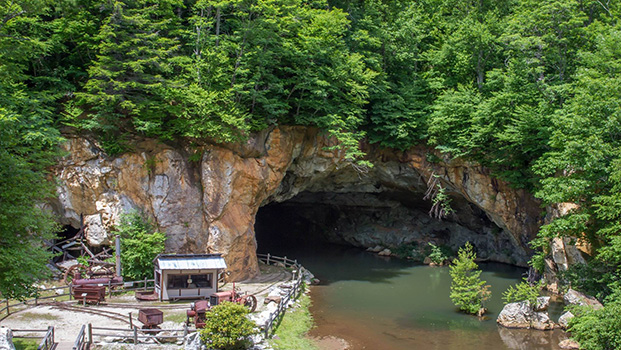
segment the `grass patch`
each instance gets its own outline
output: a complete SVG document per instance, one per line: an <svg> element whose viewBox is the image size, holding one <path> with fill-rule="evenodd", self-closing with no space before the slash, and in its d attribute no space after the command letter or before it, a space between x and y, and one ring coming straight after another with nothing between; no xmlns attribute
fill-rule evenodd
<svg viewBox="0 0 621 350"><path fill-rule="evenodd" d="M56 315L44 313L24 312L20 312L18 315L19 318L29 320L33 319L40 320L57 320L60 318Z"/></svg>
<svg viewBox="0 0 621 350"><path fill-rule="evenodd" d="M164 321L168 321L178 323L183 323L187 320L187 316L185 311L181 312L171 313L165 315L164 317Z"/></svg>
<svg viewBox="0 0 621 350"><path fill-rule="evenodd" d="M18 338L13 338L13 343L15 346L16 350L37 350L37 348L39 344L39 340L34 339Z"/></svg>
<svg viewBox="0 0 621 350"><path fill-rule="evenodd" d="M313 326L313 319L309 309L311 302L310 297L306 294L302 294L298 300L299 306L287 310L282 321L274 334L280 339L276 339L270 340L275 349L289 350L287 349L308 350L319 350L314 341L306 336Z"/></svg>

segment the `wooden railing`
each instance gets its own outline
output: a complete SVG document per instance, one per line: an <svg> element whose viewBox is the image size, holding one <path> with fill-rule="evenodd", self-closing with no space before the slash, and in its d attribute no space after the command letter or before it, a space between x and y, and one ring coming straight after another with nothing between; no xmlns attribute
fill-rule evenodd
<svg viewBox="0 0 621 350"><path fill-rule="evenodd" d="M79 350L90 349L91 339L87 338L86 325L82 325L77 337L72 348L72 350Z"/></svg>
<svg viewBox="0 0 621 350"><path fill-rule="evenodd" d="M71 285L66 286L56 287L51 288L39 289L35 297L36 298L29 299L22 301L14 301L7 299L0 300L0 305L4 305L0 310L0 314L6 313L0 317L0 321L8 317L11 313L11 308L19 308L19 310L29 306L29 304L39 305L42 300L52 299L67 296L71 297L70 290L71 292ZM46 296L41 296L51 291L53 291L52 295ZM56 294L55 290L66 290L59 294Z"/></svg>
<svg viewBox="0 0 621 350"><path fill-rule="evenodd" d="M276 312L272 314L265 326L264 331L266 338L268 338L274 329L282 320L288 304L292 299L296 300L302 290L302 285L305 268L295 260L288 259L287 257L279 257L268 254L257 254L259 260L267 264L281 264L287 268L294 268L294 274L292 280L292 285L290 291L280 300Z"/></svg>
<svg viewBox="0 0 621 350"><path fill-rule="evenodd" d="M35 298L22 301L15 301L7 299L0 300L0 305L4 306L0 308L0 314L4 314L0 317L0 321L6 318L17 310L20 311L32 305L38 306L43 300L52 299L68 296L71 301L72 296L71 293L72 284L67 285L67 286L39 289ZM130 291L154 289L154 279L145 279L143 280L124 282L110 282L97 284L101 286L107 286L108 290L108 296L110 297L115 293L120 293ZM58 294L55 292L58 290L63 290L63 292ZM50 292L52 292L52 295L44 295ZM121 288L112 288L114 287L123 287Z"/></svg>
<svg viewBox="0 0 621 350"><path fill-rule="evenodd" d="M56 344L54 338L54 326L49 326L48 328L43 330L39 329L13 329L12 331L15 338L33 338L37 339L42 337L41 336L35 335L30 335L33 333L41 333L46 332L42 339L37 348L37 350L50 350L54 349ZM19 335L19 333L28 333L24 335Z"/></svg>
<svg viewBox="0 0 621 350"><path fill-rule="evenodd" d="M81 332L77 339L73 349L78 350L85 349L83 348L77 347L78 342L82 341L91 345L94 341L94 337L109 337L124 338L128 342L132 343L135 345L139 344L141 340L152 340L156 343L160 343L161 338L172 339L184 339L189 334L196 332L196 329L188 328L186 324L182 329L142 329L135 326L128 328L95 327L90 324L82 326ZM179 334L170 334L163 336L157 334L162 332L173 333L181 333Z"/></svg>

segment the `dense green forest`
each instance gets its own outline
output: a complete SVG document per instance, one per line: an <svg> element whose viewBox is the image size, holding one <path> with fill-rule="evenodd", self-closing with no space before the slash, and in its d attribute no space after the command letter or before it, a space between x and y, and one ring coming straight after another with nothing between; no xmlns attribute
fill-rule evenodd
<svg viewBox="0 0 621 350"><path fill-rule="evenodd" d="M495 176L536 194L546 204L573 202L579 207L542 228L533 265L541 270L550 236L586 237L597 250L588 266L573 269L564 277L578 288L609 301L608 311L615 306L613 296L621 294L621 30L619 26L620 4L609 0L422 0L418 1L232 0L123 0L0 0L0 274L2 295L24 295L46 255L33 253L29 246L53 230L52 221L34 205L51 193L44 169L53 163L62 126L98 136L102 146L110 155L130 150L132 135L194 143L206 138L220 142L240 141L255 131L277 124L317 126L340 141L352 161L365 162L359 146L362 142L404 150L416 144L426 144L454 157L465 157L489 167ZM609 342L609 348L619 347L621 336L614 332L581 332L576 331ZM23 256L35 256L31 267L24 266ZM604 318L587 315L578 319L606 322Z"/></svg>

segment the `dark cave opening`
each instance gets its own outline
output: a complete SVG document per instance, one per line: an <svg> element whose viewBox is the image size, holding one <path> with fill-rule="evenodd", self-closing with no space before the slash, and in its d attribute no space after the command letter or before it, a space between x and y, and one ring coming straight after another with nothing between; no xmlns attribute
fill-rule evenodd
<svg viewBox="0 0 621 350"><path fill-rule="evenodd" d="M57 239L56 237L55 243L56 243L75 237L75 235L81 230L78 228L76 228L70 225L64 225L60 231L56 233Z"/></svg>
<svg viewBox="0 0 621 350"><path fill-rule="evenodd" d="M423 194L418 193L390 192L369 193L365 192L303 192L290 199L282 202L271 202L261 207L256 215L255 230L258 253L294 256L304 255L336 245L361 249L380 247L394 250L404 246L412 245L423 248L432 243L449 247L455 251L467 241L472 243L481 259L521 265L528 259L515 244L509 234L492 222L484 212L462 198L455 197L452 203L456 213L442 220L429 217L430 202L422 200Z"/></svg>

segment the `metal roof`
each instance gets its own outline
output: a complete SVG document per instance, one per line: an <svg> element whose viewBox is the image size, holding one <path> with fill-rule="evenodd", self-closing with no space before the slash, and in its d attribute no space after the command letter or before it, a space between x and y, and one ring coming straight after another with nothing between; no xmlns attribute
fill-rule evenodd
<svg viewBox="0 0 621 350"><path fill-rule="evenodd" d="M184 270L207 269L226 269L227 267L225 261L220 254L175 254L173 255L160 255L155 259L157 264L161 270Z"/></svg>

